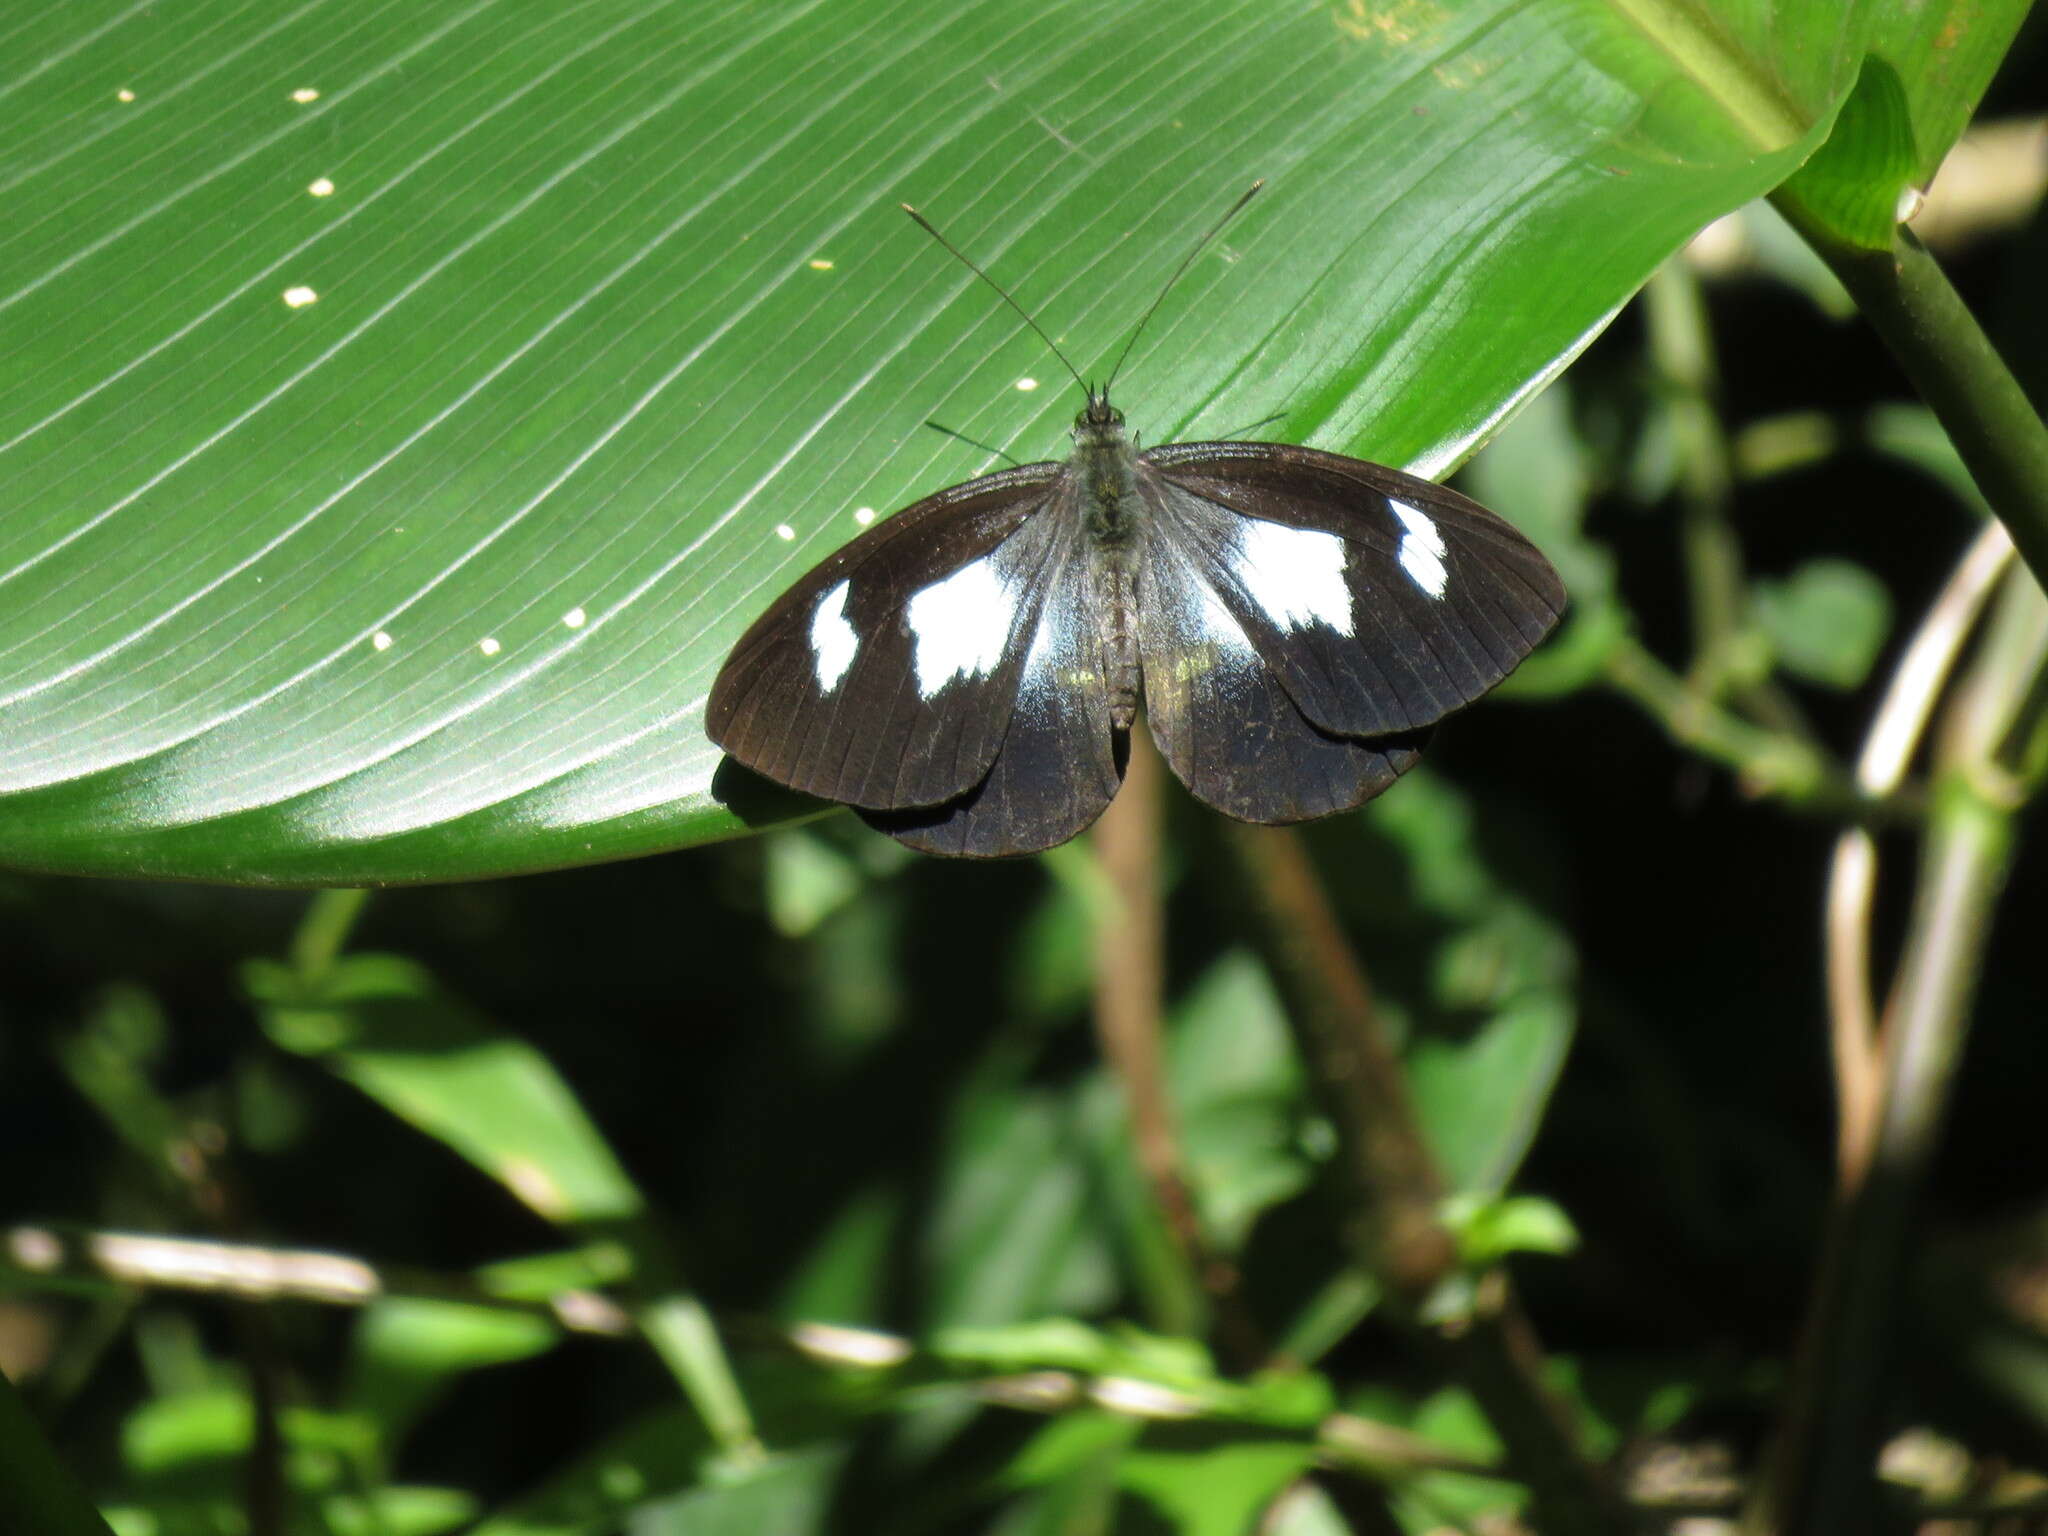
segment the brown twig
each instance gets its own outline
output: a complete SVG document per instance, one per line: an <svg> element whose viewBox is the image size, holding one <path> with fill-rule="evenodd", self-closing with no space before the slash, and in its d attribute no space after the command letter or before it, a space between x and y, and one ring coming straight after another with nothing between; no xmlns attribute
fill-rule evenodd
<svg viewBox="0 0 2048 1536"><path fill-rule="evenodd" d="M1418 1307L1457 1263L1455 1243L1438 1218L1438 1205L1446 1192L1409 1101L1399 1057L1380 1023L1365 975L1352 953L1297 831L1232 823L1224 832L1248 883L1264 943L1307 1064L1336 1127L1357 1228L1346 1234L1346 1246L1406 1304Z"/></svg>
<svg viewBox="0 0 2048 1536"><path fill-rule="evenodd" d="M1865 1171L1845 1186L1830 1225L1778 1432L1743 1517L1749 1535L1867 1529L1901 1276L1907 1265L1912 1216L1945 1117L1969 1024L1969 1012L1993 910L2012 854L2014 804L1998 791L2007 781L1999 760L2038 696L2037 685L2048 654L2048 603L2029 575L2014 570L1982 648L1944 715L1925 852L1904 946L1882 1024L1884 1080Z"/></svg>
<svg viewBox="0 0 2048 1536"><path fill-rule="evenodd" d="M540 1316L570 1331L620 1337L632 1331L632 1320L622 1308L595 1290L573 1289L530 1300L499 1295L470 1278L393 1266L376 1266L344 1254L247 1243L44 1225L20 1225L0 1231L0 1276L41 1281L67 1290L88 1287L179 1291L262 1303L290 1301L356 1308L389 1296L434 1299Z"/></svg>
<svg viewBox="0 0 2048 1536"><path fill-rule="evenodd" d="M283 1536L288 1513L285 1477L285 1443L280 1421L283 1393L283 1374L271 1314L261 1306L239 1302L231 1308L246 1372L252 1420L249 1451L243 1470L245 1525L250 1536Z"/></svg>
<svg viewBox="0 0 2048 1536"><path fill-rule="evenodd" d="M1883 1045L1870 988L1870 925L1876 876L1876 841L1861 827L1847 830L1838 838L1830 866L1825 919L1830 1035L1838 1114L1838 1176L1845 1191L1859 1183L1866 1172L1882 1107ZM1870 727L1856 770L1858 788L1876 800L1895 792L1923 736L1936 701L1997 578L2010 566L2014 550L2002 524L1988 522L1941 590L1902 655Z"/></svg>
<svg viewBox="0 0 2048 1536"><path fill-rule="evenodd" d="M1219 1340L1232 1366L1249 1370L1263 1355L1257 1332L1239 1300L1237 1268L1207 1241L1186 1175L1181 1139L1165 1075L1163 1040L1164 911L1160 872L1160 832L1164 779L1158 755L1141 721L1131 730L1129 763L1123 788L1093 830L1093 847L1111 895L1095 922L1094 1019L1101 1052L1123 1089L1136 1159L1184 1267L1214 1307Z"/></svg>
<svg viewBox="0 0 2048 1536"><path fill-rule="evenodd" d="M1341 1234L1355 1262L1380 1279L1401 1322L1447 1356L1502 1439L1512 1471L1529 1489L1538 1529L1553 1533L1626 1533L1632 1528L1624 1503L1578 1445L1568 1410L1543 1383L1541 1349L1501 1270L1479 1277L1471 1305L1449 1322L1430 1319L1424 1304L1460 1269L1455 1240L1437 1215L1445 1185L1409 1102L1401 1061L1373 1005L1369 987L1297 831L1231 824L1225 834L1245 878L1257 927L1311 1077L1337 1131L1339 1169L1352 1215Z"/></svg>

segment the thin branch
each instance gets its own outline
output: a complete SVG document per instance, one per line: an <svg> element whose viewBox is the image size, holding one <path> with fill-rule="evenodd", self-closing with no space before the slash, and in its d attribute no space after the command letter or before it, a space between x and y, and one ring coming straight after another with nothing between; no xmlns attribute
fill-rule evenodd
<svg viewBox="0 0 2048 1536"><path fill-rule="evenodd" d="M1726 517L1732 476L1728 448L1713 401L1716 369L1698 282L1682 263L1672 262L1655 273L1643 292L1649 355L1670 396L1667 403L1678 437L1683 538L1696 666L1710 670L1744 624L1743 576L1740 547Z"/></svg>
<svg viewBox="0 0 2048 1536"><path fill-rule="evenodd" d="M1654 716L1676 742L1735 771L1746 794L1779 799L1796 810L1861 822L1910 821L1913 808L1895 798L1879 799L1865 795L1845 772L1800 738L1749 723L1704 698L1636 641L1624 639L1611 652L1605 668L1605 682Z"/></svg>
<svg viewBox="0 0 2048 1536"><path fill-rule="evenodd" d="M507 1298L480 1288L471 1277L380 1265L349 1255L147 1234L85 1231L29 1224L0 1231L0 1275L16 1287L155 1289L227 1296L253 1303L294 1303L354 1307L379 1297L417 1296L547 1317L566 1329L616 1339L632 1335L632 1321L614 1302L596 1292L573 1289L545 1299ZM971 1365L936 1354L904 1335L837 1324L734 1319L725 1324L743 1342L782 1348L835 1371L904 1372L911 1381L947 1380L977 1388L992 1402L1029 1412L1058 1412L1088 1401L1131 1415L1229 1422L1230 1410L1183 1395L1173 1382L1087 1376L1059 1369L1002 1377L980 1377ZM1436 1471L1494 1480L1509 1479L1507 1468L1466 1456L1398 1426L1340 1411L1323 1418L1313 1430L1320 1463L1385 1484ZM60 1498L22 1462L16 1415L24 1411L0 1376L0 1474L0 1530L31 1529L54 1536L110 1536L101 1523L65 1524ZM1917 1518L1986 1518L2040 1511L2042 1499L2031 1497L2009 1502L1965 1501L1919 1505ZM1693 1499L1689 1504L1645 1491L1630 1501L1640 1513L1664 1516L1729 1514L1729 1499ZM16 1508L33 1509L41 1524L12 1518ZM1263 1408L1253 1422L1272 1427Z"/></svg>
<svg viewBox="0 0 2048 1536"><path fill-rule="evenodd" d="M1094 1015L1101 1052L1123 1088L1137 1161L1186 1272L1214 1306L1220 1340L1234 1367L1249 1370L1264 1354L1257 1333L1237 1296L1238 1270L1208 1243L1185 1172L1185 1158L1165 1073L1163 1045L1164 919L1160 869L1160 828L1164 777L1158 755L1141 722L1132 731L1124 786L1092 831L1093 847L1112 896L1096 917ZM1184 1332L1194 1320L1182 1319Z"/></svg>
<svg viewBox="0 0 2048 1536"><path fill-rule="evenodd" d="M1678 486L1683 550L1693 634L1693 654L1686 681L1689 692L1707 701L1730 695L1749 718L1779 736L1810 742L1811 732L1793 701L1758 671L1751 657L1757 649L1745 641L1751 627L1742 548L1732 520L1733 452L1717 401L1718 383L1712 333L1697 278L1683 262L1668 262L1653 276L1644 293L1649 355L1665 387L1679 465Z"/></svg>
<svg viewBox="0 0 2048 1536"><path fill-rule="evenodd" d="M372 893L363 888L333 888L314 893L292 939L290 957L294 969L311 978L324 974L341 954Z"/></svg>
<svg viewBox="0 0 2048 1536"><path fill-rule="evenodd" d="M1252 909L1309 1070L1337 1130L1343 1173L1358 1214L1345 1235L1346 1247L1406 1305L1417 1308L1457 1265L1456 1244L1439 1219L1438 1208L1446 1190L1408 1099L1400 1058L1375 1009L1370 989L1296 831L1229 822L1222 829L1252 896Z"/></svg>
<svg viewBox="0 0 2048 1536"><path fill-rule="evenodd" d="M39 1283L69 1290L84 1288L112 1294L131 1289L167 1290L256 1302L303 1302L357 1308L389 1296L444 1300L544 1317L569 1331L619 1337L633 1332L632 1320L620 1307L596 1291L578 1288L531 1300L502 1296L469 1278L395 1266L374 1266L358 1258L330 1252L130 1232L76 1229L55 1225L19 1225L0 1232L0 1278L16 1284Z"/></svg>
<svg viewBox="0 0 2048 1536"><path fill-rule="evenodd" d="M1308 1071L1337 1130L1339 1170L1352 1214L1339 1233L1354 1261L1385 1284L1393 1312L1412 1332L1446 1357L1502 1440L1512 1472L1529 1488L1537 1528L1550 1532L1622 1536L1632 1525L1620 1497L1579 1445L1569 1412L1543 1382L1541 1349L1501 1270L1479 1277L1470 1306L1448 1321L1429 1317L1426 1305L1445 1281L1461 1273L1455 1241L1437 1214L1445 1183L1414 1116L1400 1058L1373 1005L1371 993L1297 831L1228 823L1224 832L1244 877L1259 932Z"/></svg>
<svg viewBox="0 0 2048 1536"><path fill-rule="evenodd" d="M0 1249L13 1268L0 1273L18 1285L37 1282L70 1290L102 1286L209 1294L249 1303L296 1303L355 1308L382 1297L457 1299L474 1306L547 1317L565 1329L618 1339L633 1335L633 1321L614 1301L581 1289L535 1300L506 1298L481 1289L472 1278L382 1266L348 1255L148 1234L69 1230L50 1226L18 1226L0 1233ZM950 1358L899 1334L836 1324L735 1319L727 1324L738 1337L788 1350L834 1370L903 1371L915 1380L950 1380L981 1387L992 1400L1031 1411L1054 1411L1087 1400L1139 1417L1231 1419L1229 1398L1242 1390L1233 1383L1215 1383L1226 1399L1220 1406L1190 1395L1182 1384L1056 1369L991 1378L973 1361ZM1340 1412L1323 1419L1315 1434L1328 1461L1388 1479L1432 1470L1499 1479L1507 1474L1491 1463L1471 1459L1398 1427ZM5 1465L5 1406L0 1404L0 1465ZM1259 1408L1256 1422L1270 1424L1270 1409ZM0 1481L0 1516L10 1490ZM16 1529L0 1517L0 1531Z"/></svg>
<svg viewBox="0 0 2048 1536"><path fill-rule="evenodd" d="M243 1471L245 1527L250 1536L283 1536L289 1514L284 1462L286 1449L280 1419L284 1396L283 1369L270 1313L265 1308L237 1302L232 1309L246 1376L251 1415L250 1444Z"/></svg>
<svg viewBox="0 0 2048 1536"><path fill-rule="evenodd" d="M1871 943L1870 936L1877 867L1876 841L1865 828L1847 828L1838 838L1831 858L1824 910L1824 939L1829 1046L1837 1114L1836 1160L1838 1181L1845 1189L1859 1183L1865 1173L1882 1104L1882 1057L1875 1011L1870 989Z"/></svg>
<svg viewBox="0 0 2048 1536"><path fill-rule="evenodd" d="M1868 1529L1901 1277L1908 1266L1912 1218L1950 1100L1992 912L2010 862L2015 805L1989 788L2009 783L1997 760L2038 700L2040 675L2048 659L2048 606L2035 582L2014 572L1986 640L1945 713L1926 847L1906 939L1882 1029L1886 1057L1881 1110L1865 1175L1846 1187L1832 1218L1778 1434L1743 1519L1749 1534Z"/></svg>
<svg viewBox="0 0 2048 1536"><path fill-rule="evenodd" d="M1838 1113L1838 1169L1845 1188L1861 1181L1873 1146L1881 1107L1882 1045L1870 990L1870 924L1876 876L1876 843L1867 830L1852 827L1838 838L1831 863L1825 921L1830 1033ZM1875 799L1895 792L1923 735L1934 705L1997 578L2009 565L2014 551L2002 524L1989 522L1955 569L1903 653L1872 722L1855 772L1859 789Z"/></svg>

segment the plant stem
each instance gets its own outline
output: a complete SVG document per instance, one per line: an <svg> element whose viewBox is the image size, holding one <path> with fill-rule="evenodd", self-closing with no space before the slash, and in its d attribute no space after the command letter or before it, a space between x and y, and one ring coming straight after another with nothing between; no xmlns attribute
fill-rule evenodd
<svg viewBox="0 0 2048 1536"><path fill-rule="evenodd" d="M1912 1216L1938 1142L1968 1030L1970 1007L1996 900L2010 862L2015 805L1986 787L2004 783L1999 759L2014 736L2023 736L2048 647L2048 606L2034 582L2014 571L1977 661L1947 710L1926 846L1904 948L1882 1027L1885 1075L1868 1165L1860 1172L1845 1166L1780 1427L1743 1519L1749 1535L1869 1529L1899 1288L1909 1261Z"/></svg>
<svg viewBox="0 0 2048 1536"><path fill-rule="evenodd" d="M1232 1369L1251 1369L1265 1353L1255 1328L1237 1299L1238 1275L1235 1266L1213 1249L1203 1231L1187 1177L1182 1143L1166 1081L1162 1019L1165 924L1160 872L1160 832L1164 772L1141 721L1131 731L1129 760L1123 788L1091 832L1092 848L1113 895L1096 917L1094 1015L1100 1050L1123 1089L1135 1157L1184 1271L1179 1312L1199 1311L1196 1291L1209 1297L1219 1342ZM1192 1332L1200 1326L1196 1318L1163 1319L1169 1331Z"/></svg>
<svg viewBox="0 0 2048 1536"><path fill-rule="evenodd" d="M1944 428L1995 514L2004 522L2021 557L2039 580L2048 585L2048 430L2021 387L1931 254L1902 227L1889 251L1869 251L1835 239L1792 198L1774 197L1775 204L1842 281Z"/></svg>
<svg viewBox="0 0 2048 1536"><path fill-rule="evenodd" d="M1711 340L1697 283L1682 262L1672 261L1655 273L1643 291L1650 355L1670 395L1668 403L1678 441L1683 534L1696 665L1711 677L1722 654L1743 626L1745 608L1740 547L1726 517L1731 479L1728 450L1712 400L1715 382Z"/></svg>
<svg viewBox="0 0 2048 1536"><path fill-rule="evenodd" d="M1906 819L1906 808L1863 793L1843 771L1801 737L1749 723L1702 696L1633 639L1624 639L1615 646L1606 663L1605 681L1656 718L1675 741L1737 772L1747 793L1780 799L1795 809L1861 822Z"/></svg>
<svg viewBox="0 0 2048 1536"><path fill-rule="evenodd" d="M1454 1242L1437 1217L1445 1188L1408 1099L1400 1059L1374 1008L1369 985L1350 948L1297 832L1232 822L1225 834L1250 884L1266 947L1310 1072L1335 1123L1346 1182L1357 1197L1344 1244L1404 1302L1418 1308L1457 1262Z"/></svg>
<svg viewBox="0 0 2048 1536"><path fill-rule="evenodd" d="M1225 833L1250 890L1260 935L1308 1071L1337 1130L1339 1168L1352 1214L1340 1234L1355 1263L1384 1283L1391 1308L1405 1325L1448 1359L1502 1440L1511 1469L1530 1491L1534 1527L1551 1536L1621 1536L1633 1529L1625 1505L1578 1444L1568 1410L1542 1382L1542 1351L1501 1270L1479 1277L1472 1304L1447 1322L1429 1318L1426 1303L1461 1267L1454 1240L1437 1213L1445 1183L1412 1110L1400 1057L1373 1005L1371 992L1297 831L1229 823Z"/></svg>
<svg viewBox="0 0 2048 1536"><path fill-rule="evenodd" d="M1693 643L1687 690L1704 701L1731 696L1748 717L1781 736L1803 741L1810 733L1794 704L1757 671L1761 656L1751 658L1749 602L1741 545L1732 518L1733 454L1717 401L1717 372L1712 333L1698 281L1682 261L1670 261L1654 274L1643 295L1650 357L1664 385L1679 465L1678 487Z"/></svg>
<svg viewBox="0 0 2048 1536"><path fill-rule="evenodd" d="M609 1298L595 1290L570 1287L543 1298L507 1297L472 1276L371 1263L353 1255L242 1242L52 1225L24 1224L0 1229L0 1287L25 1291L44 1286L58 1294L95 1294L109 1299L159 1290L269 1303L292 1302L354 1308L391 1296L462 1302L468 1306L542 1318L570 1332L617 1337L632 1333L632 1320Z"/></svg>
<svg viewBox="0 0 2048 1536"><path fill-rule="evenodd" d="M293 967L313 979L322 975L339 957L372 893L365 888L333 888L314 893L292 939L290 956Z"/></svg>
<svg viewBox="0 0 2048 1536"><path fill-rule="evenodd" d="M1838 1176L1846 1190L1861 1181L1874 1147L1883 1103L1882 1041L1870 988L1870 935L1877 867L1877 843L1867 830L1856 826L1841 833L1831 862L1825 923L1831 1046L1838 1112ZM1895 792L1921 742L1935 706L1994 586L2012 561L2012 546L2002 524L1989 520L1938 595L1901 656L1873 719L1857 763L1856 780L1862 792L1878 798Z"/></svg>
<svg viewBox="0 0 2048 1536"><path fill-rule="evenodd" d="M1883 1111L1868 1171L1843 1199L1832 1218L1787 1406L1764 1475L1757 1484L1742 1527L1749 1535L1870 1529L1875 1460L1882 1433L1891 1336L1915 1205L1936 1143L1968 1027L1968 1008L1994 902L2009 862L2011 812L1987 803L1957 775L1937 797L1899 990L1885 1029L1892 1045Z"/></svg>

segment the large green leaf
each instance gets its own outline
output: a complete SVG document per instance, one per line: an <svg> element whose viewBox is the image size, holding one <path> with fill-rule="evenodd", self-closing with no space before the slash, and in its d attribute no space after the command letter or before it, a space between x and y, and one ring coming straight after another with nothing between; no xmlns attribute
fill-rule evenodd
<svg viewBox="0 0 2048 1536"><path fill-rule="evenodd" d="M1864 59L1857 85L1824 144L1780 194L1832 235L1867 248L1882 249L1889 245L1899 219L1912 211L1913 199L1901 200L1908 187L1930 181L1976 105L2028 8L2029 0L1931 0L1927 4L1866 7L1867 24L1856 34Z"/></svg>
<svg viewBox="0 0 2048 1536"><path fill-rule="evenodd" d="M716 800L700 706L726 647L780 585L884 511L989 461L920 425L930 414L1029 458L1058 452L1074 401L1039 344L891 206L915 200L1014 286L1086 368L1100 368L1193 235L1257 174L1270 189L1197 265L1135 353L1120 393L1146 438L1262 431L1441 469L1572 356L1657 263L1705 221L1776 185L1810 149L1857 74L1863 8L1665 0L1346 0L1278 10L1260 0L685 4L685 0L417 0L368 6L82 1L21 11L0 57L0 636L0 858L28 867L269 881L453 878L631 854L732 833L742 822Z"/></svg>

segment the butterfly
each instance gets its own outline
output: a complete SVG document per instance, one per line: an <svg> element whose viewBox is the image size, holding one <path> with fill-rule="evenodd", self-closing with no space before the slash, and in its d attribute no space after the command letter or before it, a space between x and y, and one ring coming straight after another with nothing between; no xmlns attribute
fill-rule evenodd
<svg viewBox="0 0 2048 1536"><path fill-rule="evenodd" d="M1299 446L1238 440L1137 447L1108 394L1118 368L1164 296L1211 237L1260 189L1256 182L1170 277L1099 389L1074 376L1086 395L1065 461L1024 464L940 490L870 528L795 581L740 638L716 678L705 714L709 738L739 764L796 791L849 805L868 823L925 853L986 858L1043 851L1084 831L1116 795L1140 710L1166 763L1199 802L1248 823L1292 823L1351 809L1383 791L1417 761L1431 726L1496 686L1554 627L1566 603L1562 581L1544 556L1509 523L1457 492L1385 466ZM912 217L999 293L1067 361L1027 312L906 204Z"/></svg>

